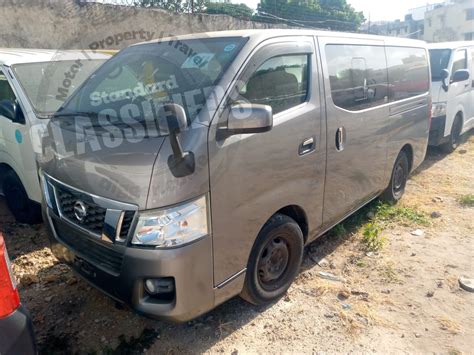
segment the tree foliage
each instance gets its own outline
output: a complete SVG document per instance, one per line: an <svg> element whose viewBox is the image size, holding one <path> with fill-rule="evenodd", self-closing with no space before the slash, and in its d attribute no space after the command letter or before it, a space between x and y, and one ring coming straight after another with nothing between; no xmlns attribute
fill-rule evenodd
<svg viewBox="0 0 474 355"><path fill-rule="evenodd" d="M135 6L147 8L158 8L166 10L172 12L179 13L202 12L205 7L205 0L193 0L195 1L187 0L188 1L180 0L135 0L134 3Z"/></svg>
<svg viewBox="0 0 474 355"><path fill-rule="evenodd" d="M357 30L364 20L363 12L357 12L344 0L262 0L258 6L258 14L256 19L272 22L282 22L303 27L327 28L334 30L352 31Z"/></svg>
<svg viewBox="0 0 474 355"><path fill-rule="evenodd" d="M247 20L251 19L253 14L253 10L245 4L219 3L210 3L210 2L206 4L206 8L204 12L210 14L222 14L231 16Z"/></svg>

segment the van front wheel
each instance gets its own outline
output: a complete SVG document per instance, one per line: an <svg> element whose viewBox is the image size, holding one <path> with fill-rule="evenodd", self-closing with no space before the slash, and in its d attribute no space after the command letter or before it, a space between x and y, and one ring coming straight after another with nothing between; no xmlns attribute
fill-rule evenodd
<svg viewBox="0 0 474 355"><path fill-rule="evenodd" d="M392 172L390 183L386 190L382 194L380 197L381 200L393 204L397 203L401 198L404 194L405 188L409 173L409 164L407 155L405 151L401 151L398 156L395 162Z"/></svg>
<svg viewBox="0 0 474 355"><path fill-rule="evenodd" d="M30 200L18 176L12 171L10 171L5 178L3 185L3 192L5 196L7 204L11 212L14 216L17 222L28 224L38 224L42 221L40 205Z"/></svg>
<svg viewBox="0 0 474 355"><path fill-rule="evenodd" d="M241 293L242 298L251 303L257 305L267 304L279 298L287 291L297 274L302 260L304 243L302 231L296 222L291 218L282 214L275 214L264 226L260 232L252 250L248 264L244 287Z"/></svg>
<svg viewBox="0 0 474 355"><path fill-rule="evenodd" d="M447 142L441 146L442 150L446 153L451 153L455 150L456 150L459 145L461 141L461 134L463 126L463 124L462 119L460 115L457 115L454 122L449 138L448 142Z"/></svg>

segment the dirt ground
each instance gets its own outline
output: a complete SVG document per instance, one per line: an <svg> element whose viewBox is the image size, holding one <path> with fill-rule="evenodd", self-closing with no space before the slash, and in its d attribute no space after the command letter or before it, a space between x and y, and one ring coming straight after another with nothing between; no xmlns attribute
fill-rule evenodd
<svg viewBox="0 0 474 355"><path fill-rule="evenodd" d="M0 229L4 232L23 301L33 316L41 353L199 353L203 352L218 353L310 353L314 352L335 353L363 352L394 353L472 353L474 346L474 294L459 288L458 278L463 275L474 277L474 206L462 202L462 197L474 193L474 137L472 136L452 155L441 154L438 150L430 150L425 163L412 175L402 202L387 213L380 209L378 202L374 202L306 248L304 263L299 276L284 298L267 307L254 307L236 298L194 321L184 324L172 324L146 319L118 306L108 298L75 277L68 267L57 262L50 252L44 228L15 224L0 197ZM319 276L321 271L338 276L341 281L330 281Z"/></svg>

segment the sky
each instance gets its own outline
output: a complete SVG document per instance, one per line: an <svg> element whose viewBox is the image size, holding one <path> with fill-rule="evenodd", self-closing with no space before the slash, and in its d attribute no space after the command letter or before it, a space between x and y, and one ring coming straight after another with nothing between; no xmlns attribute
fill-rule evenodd
<svg viewBox="0 0 474 355"><path fill-rule="evenodd" d="M346 0L356 11L363 11L365 17L368 19L370 14L371 21L392 21L398 19L402 20L409 9L426 5L428 1L424 0ZM234 3L244 3L251 8L256 9L257 5L260 1L258 0L230 0ZM433 2L441 2L441 0Z"/></svg>

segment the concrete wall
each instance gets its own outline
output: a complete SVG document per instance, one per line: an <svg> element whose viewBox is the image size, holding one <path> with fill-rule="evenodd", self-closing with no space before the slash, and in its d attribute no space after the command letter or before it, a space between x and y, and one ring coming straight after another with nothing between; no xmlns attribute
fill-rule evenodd
<svg viewBox="0 0 474 355"><path fill-rule="evenodd" d="M140 9L131 7L95 4L78 5L74 0L0 0L0 47L80 49L92 47L97 48L123 48L130 44L170 35L222 30L260 28L270 28L267 24L241 20L229 16L217 15L208 15L172 14L162 10Z"/></svg>

